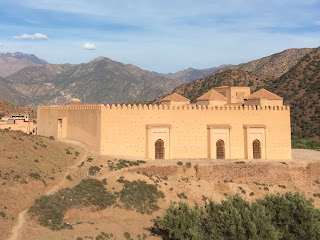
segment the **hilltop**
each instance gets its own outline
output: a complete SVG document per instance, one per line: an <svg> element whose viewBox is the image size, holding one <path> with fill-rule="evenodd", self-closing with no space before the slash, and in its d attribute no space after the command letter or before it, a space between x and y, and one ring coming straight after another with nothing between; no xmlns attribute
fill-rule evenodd
<svg viewBox="0 0 320 240"><path fill-rule="evenodd" d="M278 53L273 54L269 56L265 57L245 63L234 66L229 67L230 69L234 69L251 72L257 74L267 75L268 76L279 77L288 71L300 61L304 56L315 50L312 48L302 48L300 49L288 49Z"/></svg>
<svg viewBox="0 0 320 240"><path fill-rule="evenodd" d="M33 66L39 66L48 64L45 60L41 59L40 59L33 54L29 54L18 52L14 52L16 53L0 53L0 77L6 77L26 67Z"/></svg>
<svg viewBox="0 0 320 240"><path fill-rule="evenodd" d="M190 67L190 68L183 70L178 71L174 73L156 73L157 75L165 77L171 79L180 80L184 82L190 82L196 79L202 78L207 76L219 70L229 67L231 65L221 65L221 66L203 69L195 69Z"/></svg>

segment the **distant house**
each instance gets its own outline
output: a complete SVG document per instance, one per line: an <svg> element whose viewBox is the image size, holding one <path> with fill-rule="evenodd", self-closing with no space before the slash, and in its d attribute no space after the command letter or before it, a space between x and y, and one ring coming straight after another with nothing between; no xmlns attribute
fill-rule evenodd
<svg viewBox="0 0 320 240"><path fill-rule="evenodd" d="M15 130L19 130L29 134L36 134L37 128L36 123L35 123L32 121L30 119L28 114L15 114L8 117L2 117L2 119L0 121L0 129L6 129Z"/></svg>

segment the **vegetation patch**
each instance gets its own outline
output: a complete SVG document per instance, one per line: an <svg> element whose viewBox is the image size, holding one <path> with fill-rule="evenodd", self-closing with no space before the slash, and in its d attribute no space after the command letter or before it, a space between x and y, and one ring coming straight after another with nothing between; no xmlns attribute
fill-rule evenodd
<svg viewBox="0 0 320 240"><path fill-rule="evenodd" d="M29 175L32 179L39 180L41 179L41 177L39 173L33 172L34 173L30 173Z"/></svg>
<svg viewBox="0 0 320 240"><path fill-rule="evenodd" d="M40 197L36 200L34 204L29 210L37 219L40 225L47 227L53 230L59 230L65 228L72 228L72 226L68 224L63 222L64 215L69 208L76 207L90 206L94 210L100 210L105 209L112 205L116 202L116 196L105 189L101 181L94 179L87 179L80 182L80 183L71 189L69 188L62 189L56 193L51 195L45 195Z"/></svg>
<svg viewBox="0 0 320 240"><path fill-rule="evenodd" d="M306 139L301 139L294 136L292 136L291 140L292 144L292 148L299 149L311 149L315 150L320 151L320 142Z"/></svg>
<svg viewBox="0 0 320 240"><path fill-rule="evenodd" d="M164 215L155 219L152 232L160 236L164 239L275 239L318 239L320 235L320 210L313 207L312 200L308 200L303 196L298 193L287 193L282 195L269 195L262 199L249 202L237 195L220 203L216 203L211 200L206 201L205 206L201 207L197 204L191 208L187 203L181 202L177 205L172 202Z"/></svg>
<svg viewBox="0 0 320 240"><path fill-rule="evenodd" d="M162 191L158 191L157 187L155 185L149 184L144 181L137 180L131 182L123 179L124 188L120 192L120 199L124 204L125 208L129 210L135 210L140 213L145 214L150 214L155 211L159 209L157 202L159 198L164 198L164 194Z"/></svg>
<svg viewBox="0 0 320 240"><path fill-rule="evenodd" d="M91 166L89 169L89 175L94 176L92 175L96 175L99 171L100 173L101 168L97 166Z"/></svg>
<svg viewBox="0 0 320 240"><path fill-rule="evenodd" d="M147 162L142 160L132 161L121 159L115 163L110 160L108 162L108 168L110 171L114 171L134 166L140 166L138 165L143 164Z"/></svg>

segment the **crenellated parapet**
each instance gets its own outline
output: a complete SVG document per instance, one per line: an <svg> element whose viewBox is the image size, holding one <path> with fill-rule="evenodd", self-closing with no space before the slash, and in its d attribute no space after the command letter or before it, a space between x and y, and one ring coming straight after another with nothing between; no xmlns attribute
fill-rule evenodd
<svg viewBox="0 0 320 240"><path fill-rule="evenodd" d="M242 106L234 106L230 105L218 106L193 105L172 106L170 105L145 105L138 104L140 105L122 104L123 105L117 104L118 105L113 104L109 104L105 105L101 104L93 105L95 104L88 104L86 105L56 105L38 106L39 110L94 110L103 110L101 109L110 110L202 110L206 111L208 110L231 111L281 111L279 110L289 111L291 107L287 106L252 106L248 105Z"/></svg>
<svg viewBox="0 0 320 240"><path fill-rule="evenodd" d="M82 104L80 105L44 105L38 106L38 110L100 110L105 106L102 104Z"/></svg>
<svg viewBox="0 0 320 240"><path fill-rule="evenodd" d="M260 111L283 110L287 111L290 110L290 106L252 106L248 105L242 106L235 106L229 105L219 106L215 106L193 105L184 105L180 106L162 105L140 105L142 104L136 105L130 105L132 104L124 105L126 104L119 105L121 104L115 105L113 104L111 105L108 104L104 106L104 109L109 110L210 110L231 111Z"/></svg>

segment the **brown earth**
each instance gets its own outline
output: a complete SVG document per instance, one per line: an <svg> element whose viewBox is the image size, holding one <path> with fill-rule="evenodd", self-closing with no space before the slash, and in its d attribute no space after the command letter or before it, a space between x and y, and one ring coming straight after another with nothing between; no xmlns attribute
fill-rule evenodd
<svg viewBox="0 0 320 240"><path fill-rule="evenodd" d="M320 199L312 196L316 193L320 193L320 184L315 180L320 180L319 174L320 166L320 152L309 150L293 150L293 160L287 161L246 161L244 162L231 160L217 161L202 159L174 160L149 161L141 166L126 168L111 172L108 167L110 161L117 163L118 159L88 153L87 158L93 158L92 162L84 161L83 167L68 168L66 173L66 163L61 168L62 173L57 173L56 182L60 181L60 187L71 187L77 184L80 180L87 177L86 172L90 166L100 166L102 170L94 177L100 179L107 178L108 184L106 188L110 191L121 191L122 185L116 181L122 176L129 181L140 179L152 184L157 183L159 189L165 194L165 198L158 201L160 209L151 215L141 214L134 211L125 210L119 202L119 207L111 207L102 211L93 211L88 207L70 209L65 215L65 220L73 226L74 230L67 230L53 231L38 224L36 220L27 213L25 217L25 222L20 228L16 239L76 239L80 237L84 239L95 239L102 232L113 234L113 239L124 239L124 233L128 231L135 240L138 234L144 233L148 235L147 239L161 239L156 236L151 236L147 229L153 225L152 220L157 216L162 215L172 201L177 202L182 200L192 204L196 202L202 204L205 198L210 198L216 201L221 201L237 193L248 200L259 198L271 193L283 193L289 191L300 191L307 197L311 197L315 199L314 203L316 207L320 208ZM6 219L1 219L3 223L2 237L7 237L14 224L18 224L16 217L18 213L23 211L30 206L36 197L53 189L58 190L53 182L48 182L47 188L39 181L31 181L27 184L21 184L12 180L7 180L6 186L10 185L15 191L24 196L23 200L13 193L2 196L3 201L7 202L7 199L14 199L17 205L8 207L8 213ZM79 155L83 157L76 160L70 159L69 164L82 161L86 156L83 149ZM72 181L61 181L69 172L73 177ZM188 199L180 199L176 194L185 193ZM63 143L52 141L52 143L63 146ZM182 162L181 166L177 165L178 160ZM60 155L64 156L65 152L62 150ZM244 195L240 188L246 190ZM59 160L56 164L63 164ZM187 162L192 163L189 168ZM250 193L255 194L250 197Z"/></svg>

